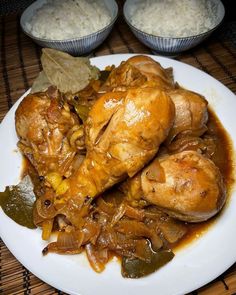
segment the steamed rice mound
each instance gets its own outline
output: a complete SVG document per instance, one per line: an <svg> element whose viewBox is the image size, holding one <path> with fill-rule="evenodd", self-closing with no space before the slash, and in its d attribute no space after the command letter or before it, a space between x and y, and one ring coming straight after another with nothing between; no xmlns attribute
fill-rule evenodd
<svg viewBox="0 0 236 295"><path fill-rule="evenodd" d="M138 2L135 6L134 4L131 11L131 23L137 28L147 33L162 37L186 37L200 34L214 28L214 27L217 22L217 7L212 1L206 0L146 0Z"/></svg>
<svg viewBox="0 0 236 295"><path fill-rule="evenodd" d="M36 13L32 18L30 22L26 24L26 27L29 32L36 37L45 39L56 40L62 40L81 37L94 33L102 29L110 23L111 17L108 10L102 0L69 0L65 1L61 0L48 0Z"/></svg>

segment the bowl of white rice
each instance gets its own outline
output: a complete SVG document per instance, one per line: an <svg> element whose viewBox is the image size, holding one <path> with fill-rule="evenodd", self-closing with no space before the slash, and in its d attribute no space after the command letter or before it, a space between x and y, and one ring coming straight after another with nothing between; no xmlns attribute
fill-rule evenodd
<svg viewBox="0 0 236 295"><path fill-rule="evenodd" d="M137 38L154 52L158 54L172 56L176 55L197 45L209 36L222 22L225 14L224 6L220 0L127 0L124 5L123 10L125 20Z"/></svg>
<svg viewBox="0 0 236 295"><path fill-rule="evenodd" d="M114 24L117 18L118 12L118 7L116 1L112 0L37 0L24 11L21 17L20 23L23 31L38 44L43 47L48 47L57 49L75 55L83 55L89 53L97 47L104 41L111 31Z"/></svg>

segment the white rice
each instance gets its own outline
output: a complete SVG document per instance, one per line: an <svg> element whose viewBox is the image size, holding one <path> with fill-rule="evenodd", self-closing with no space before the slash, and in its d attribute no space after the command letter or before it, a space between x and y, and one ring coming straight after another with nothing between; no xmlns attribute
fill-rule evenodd
<svg viewBox="0 0 236 295"><path fill-rule="evenodd" d="M217 15L217 6L212 3L212 1L206 0L144 0L132 6L130 13L131 18L130 20L133 26L147 33L163 37L184 37L191 36L203 33L213 28L216 24L218 20Z"/></svg>
<svg viewBox="0 0 236 295"><path fill-rule="evenodd" d="M54 40L62 40L80 37L82 37L100 30L109 24L111 20L110 14L102 0L65 0L67 1L59 0L48 0L36 13L32 18L30 22L26 24L26 27L29 32L36 37Z"/></svg>

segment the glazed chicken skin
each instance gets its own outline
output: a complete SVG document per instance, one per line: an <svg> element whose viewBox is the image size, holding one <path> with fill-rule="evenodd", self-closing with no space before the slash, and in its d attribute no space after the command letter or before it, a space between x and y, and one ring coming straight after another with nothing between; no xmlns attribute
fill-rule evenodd
<svg viewBox="0 0 236 295"><path fill-rule="evenodd" d="M138 55L128 59L126 62L124 62L118 67L112 70L105 84L105 86L111 89L124 91L131 87L155 87L167 91L175 106L176 115L174 124L168 135L167 142L170 143L174 138L182 136L191 136L200 137L207 129L206 125L208 118L207 108L208 104L206 100L202 95L175 85L172 77L171 70L162 68L160 64L148 56Z"/></svg>
<svg viewBox="0 0 236 295"><path fill-rule="evenodd" d="M78 208L84 201L87 196L94 197L112 186L128 177L131 177L144 167L155 155L160 145L165 139L173 123L174 117L174 107L172 102L168 95L161 91L151 88L137 88L131 89L126 92L115 92L107 93L96 101L89 114L86 124L86 144L87 152L86 157L77 171L71 177L66 180L67 189L65 193L60 196L59 203L69 201L66 207L70 209L65 214L70 219L69 215L73 212L73 207Z"/></svg>
<svg viewBox="0 0 236 295"><path fill-rule="evenodd" d="M162 68L160 64L147 56L142 55L138 55L128 59L127 61L123 62L116 68L112 70L105 84L105 89L114 90L125 91L131 87L156 87L163 90L174 89L174 81L173 81L171 69L166 69Z"/></svg>
<svg viewBox="0 0 236 295"><path fill-rule="evenodd" d="M147 79L147 81L154 81L156 86L160 89L166 89L164 90L173 89L174 87L174 83L172 75L172 70L171 68L167 69L164 69L159 63L155 61L151 58L147 56L139 55L138 55L131 58L127 61L129 64L133 66L141 72Z"/></svg>
<svg viewBox="0 0 236 295"><path fill-rule="evenodd" d="M207 129L206 124L208 120L208 113L207 108L208 104L205 98L199 94L183 88L178 88L177 88L168 92L175 106L176 114L174 124L167 138L166 142L170 143L173 139L182 137L191 136L200 137Z"/></svg>
<svg viewBox="0 0 236 295"><path fill-rule="evenodd" d="M224 204L226 199L226 192L222 176L218 168L212 161L195 151L185 151L171 155L167 155L156 159L140 173L132 179L128 181L128 186L126 183L126 192L130 193L130 198L139 191L139 196L142 197L150 203L156 205L161 211L165 212L170 216L183 221L192 222L201 222L210 218L220 211Z"/></svg>
<svg viewBox="0 0 236 295"><path fill-rule="evenodd" d="M80 130L80 124L77 117L71 112L59 93L56 92L51 95L44 93L38 93L27 95L20 104L16 111L15 120L16 131L19 138L18 146L22 152L30 161L36 169L40 176L44 176L52 171L56 171L62 176L66 176L70 175L74 158L76 154L77 149L71 137L73 133L72 131Z"/></svg>

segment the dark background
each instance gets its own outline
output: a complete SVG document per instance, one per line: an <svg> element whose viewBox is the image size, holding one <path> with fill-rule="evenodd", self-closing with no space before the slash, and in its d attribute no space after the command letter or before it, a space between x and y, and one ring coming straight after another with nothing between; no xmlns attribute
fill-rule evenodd
<svg viewBox="0 0 236 295"><path fill-rule="evenodd" d="M236 21L236 10L235 6L236 4L236 0L221 0L225 7L226 12L225 17L225 21Z"/></svg>

